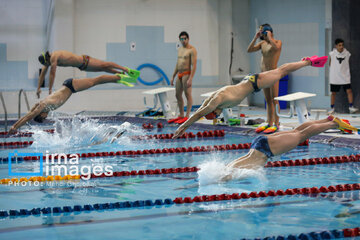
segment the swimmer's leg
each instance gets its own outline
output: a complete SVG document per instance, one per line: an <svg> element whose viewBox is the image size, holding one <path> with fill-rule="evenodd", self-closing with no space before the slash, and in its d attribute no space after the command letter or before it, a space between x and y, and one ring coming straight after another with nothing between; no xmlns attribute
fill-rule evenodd
<svg viewBox="0 0 360 240"><path fill-rule="evenodd" d="M102 75L92 78L74 79L73 80L73 86L76 91L82 91L90 88L97 85L107 83L115 83L121 78L115 75Z"/></svg>
<svg viewBox="0 0 360 240"><path fill-rule="evenodd" d="M179 79L176 79L175 89L176 93L175 95L176 97L179 110L179 117L183 118L184 116L184 101L182 95L184 90L183 87L182 80L178 78Z"/></svg>
<svg viewBox="0 0 360 240"><path fill-rule="evenodd" d="M272 135L268 136L268 140L270 148L274 155L278 155L291 150L307 139L313 136L323 132L329 129L332 129L338 127L338 124L334 122L327 119L317 121L310 122L304 126L308 126L300 130L294 130L286 132L285 131L286 135L284 134Z"/></svg>
<svg viewBox="0 0 360 240"><path fill-rule="evenodd" d="M100 60L92 57L90 57L88 65L86 69L86 71L92 71L96 72L98 71L102 71L115 74L115 73L128 72L128 69L113 62L109 62ZM119 71L120 69L122 71ZM119 70L117 70L118 68Z"/></svg>
<svg viewBox="0 0 360 240"><path fill-rule="evenodd" d="M186 99L187 99L187 107L186 116L188 119L190 115L193 102L192 93L192 89L191 85L189 88L187 85L187 80L189 79L190 75L184 75L182 79L182 83Z"/></svg>
<svg viewBox="0 0 360 240"><path fill-rule="evenodd" d="M300 61L291 63L287 63L283 65L276 69L260 73L259 72L257 83L259 88L269 88L282 78L290 73L302 68L306 66L310 66L311 62L307 60L303 61Z"/></svg>

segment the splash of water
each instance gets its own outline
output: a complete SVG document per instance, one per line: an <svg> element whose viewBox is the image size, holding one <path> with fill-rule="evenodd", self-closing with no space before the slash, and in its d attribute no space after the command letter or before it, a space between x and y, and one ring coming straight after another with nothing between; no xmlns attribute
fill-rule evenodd
<svg viewBox="0 0 360 240"><path fill-rule="evenodd" d="M55 121L53 126L55 130L54 133L49 133L44 131L40 127L36 126L31 127L31 131L34 132L33 137L34 141L32 147L37 148L72 148L89 146L99 144L110 144L110 142L119 143L120 139L116 139L115 135L120 132L126 130L126 134L132 135L135 134L143 134L143 131L138 127L127 122L125 122L120 125L112 125L103 123L99 123L99 120L76 116L69 120L61 120L57 118L54 118ZM130 142L130 138L121 138L121 140Z"/></svg>
<svg viewBox="0 0 360 240"><path fill-rule="evenodd" d="M221 182L225 176L231 176L232 179L237 179L254 178L258 179L262 182L266 181L265 173L263 168L255 169L248 169L244 168L238 169L233 169L226 167L225 163L219 162L216 158L215 160L210 160L199 165L200 169L198 172L198 177L200 186L203 185L207 185Z"/></svg>

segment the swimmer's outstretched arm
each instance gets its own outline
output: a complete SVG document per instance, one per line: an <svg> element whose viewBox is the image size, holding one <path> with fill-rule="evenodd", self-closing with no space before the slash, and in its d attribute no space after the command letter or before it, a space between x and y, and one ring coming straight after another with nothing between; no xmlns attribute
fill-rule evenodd
<svg viewBox="0 0 360 240"><path fill-rule="evenodd" d="M174 134L173 139L175 139L181 136L185 131L185 130L202 117L210 113L216 109L222 102L222 96L218 94L215 98L211 97L210 96L208 101L208 98L201 107L185 122L178 128Z"/></svg>
<svg viewBox="0 0 360 240"><path fill-rule="evenodd" d="M8 134L12 134L16 132L16 130L34 118L41 113L46 106L46 104L42 102L35 104L33 108L24 116L17 121L10 129Z"/></svg>
<svg viewBox="0 0 360 240"><path fill-rule="evenodd" d="M40 74L38 82L37 92L36 93L38 98L40 98L41 89L40 89L44 81L45 77L46 74L48 70L48 66L43 66L43 67Z"/></svg>
<svg viewBox="0 0 360 240"><path fill-rule="evenodd" d="M52 92L52 88L54 83L56 71L57 65L57 61L58 61L57 57L53 56L51 59L51 63L49 79L49 94L53 93Z"/></svg>

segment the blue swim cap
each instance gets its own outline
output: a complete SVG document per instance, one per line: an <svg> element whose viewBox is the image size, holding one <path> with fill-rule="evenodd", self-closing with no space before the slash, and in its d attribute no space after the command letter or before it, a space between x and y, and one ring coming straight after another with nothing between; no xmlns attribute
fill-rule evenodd
<svg viewBox="0 0 360 240"><path fill-rule="evenodd" d="M267 34L266 31L269 31L273 33L273 29L269 26L263 26L262 34L266 35Z"/></svg>

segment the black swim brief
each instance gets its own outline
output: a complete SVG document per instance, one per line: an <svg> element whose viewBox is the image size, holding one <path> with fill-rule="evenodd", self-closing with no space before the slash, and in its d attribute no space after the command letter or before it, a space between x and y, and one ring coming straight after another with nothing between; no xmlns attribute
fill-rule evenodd
<svg viewBox="0 0 360 240"><path fill-rule="evenodd" d="M258 74L250 74L246 76L243 80L247 80L251 82L255 92L259 92L261 89L258 88L257 82L258 78Z"/></svg>
<svg viewBox="0 0 360 240"><path fill-rule="evenodd" d="M263 153L269 158L274 156L269 146L268 139L266 136L258 136L252 141L251 145L251 149L254 149L259 151Z"/></svg>
<svg viewBox="0 0 360 240"><path fill-rule="evenodd" d="M65 86L70 89L72 93L76 93L76 91L73 86L73 80L74 79L70 78L68 79L63 82L63 86Z"/></svg>
<svg viewBox="0 0 360 240"><path fill-rule="evenodd" d="M82 71L87 69L87 65L88 67L90 57L87 55L82 55L83 59L83 63L78 67L80 71L81 69Z"/></svg>

